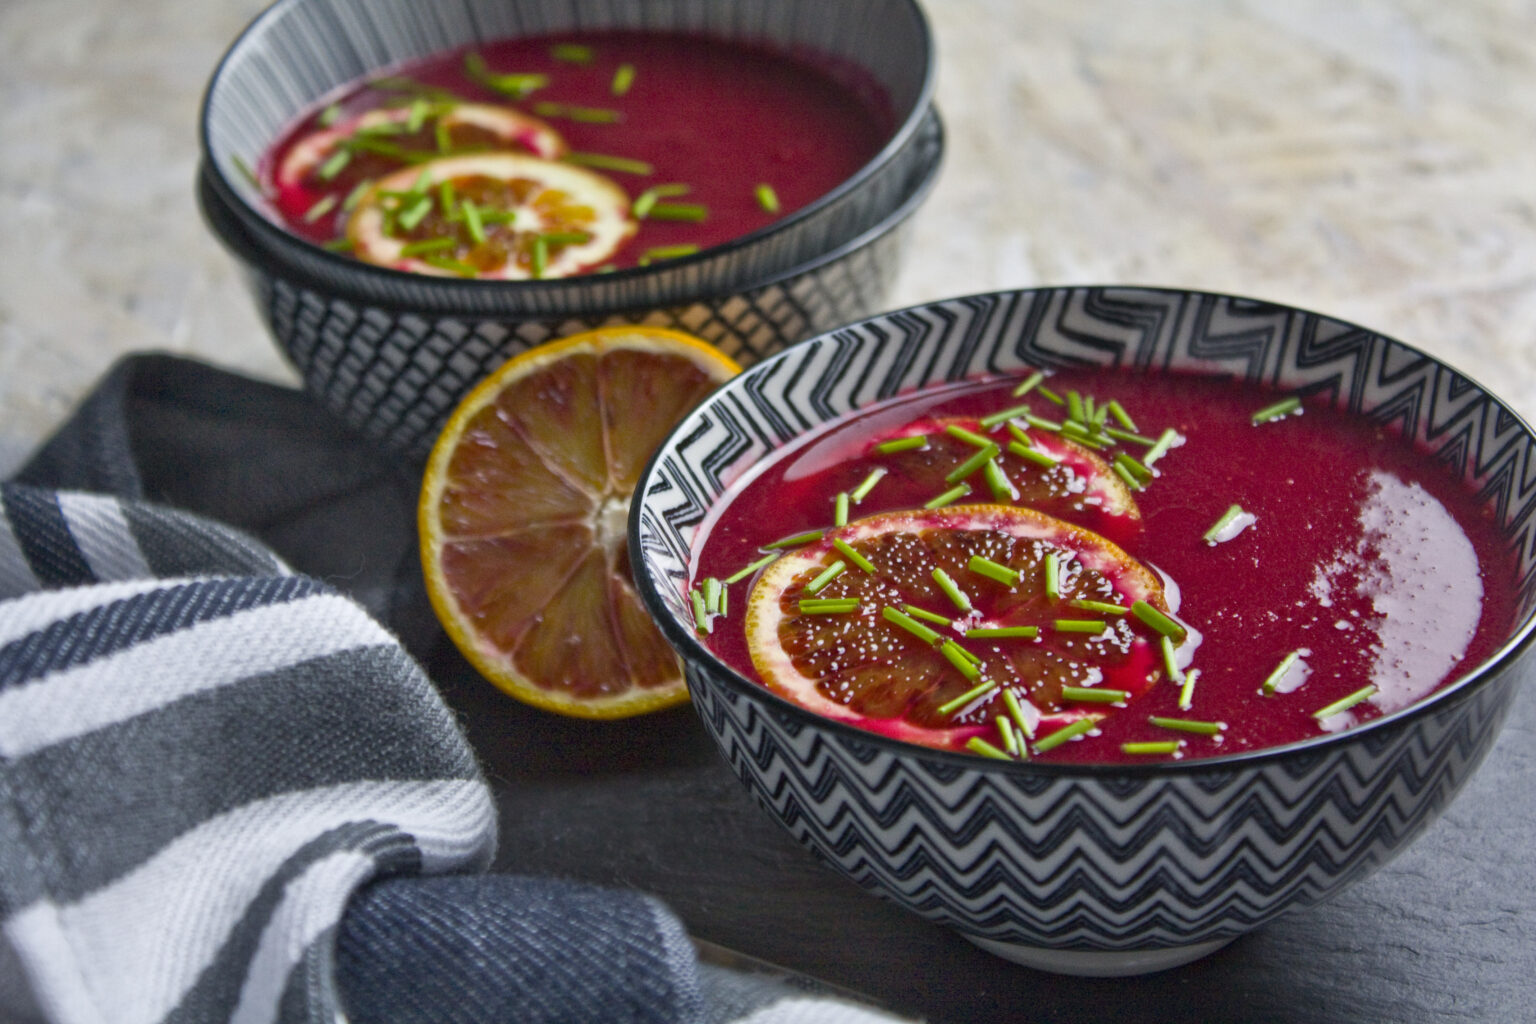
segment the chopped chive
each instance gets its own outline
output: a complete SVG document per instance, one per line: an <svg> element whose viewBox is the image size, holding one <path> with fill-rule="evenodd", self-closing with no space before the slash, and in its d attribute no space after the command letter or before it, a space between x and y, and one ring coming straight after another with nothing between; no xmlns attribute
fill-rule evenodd
<svg viewBox="0 0 1536 1024"><path fill-rule="evenodd" d="M703 596L697 588L690 588L689 596L694 614L696 629L701 634L710 632L710 628L705 601Z"/></svg>
<svg viewBox="0 0 1536 1024"><path fill-rule="evenodd" d="M1179 439L1177 431L1170 427L1165 429L1143 459L1143 464L1150 467L1170 450Z"/></svg>
<svg viewBox="0 0 1536 1024"><path fill-rule="evenodd" d="M440 182L438 186L439 204L442 209L445 218L453 220L459 217L456 190L451 180L445 180Z"/></svg>
<svg viewBox="0 0 1536 1024"><path fill-rule="evenodd" d="M708 218L708 209L704 204L690 203L656 202L649 211L649 220L703 222Z"/></svg>
<svg viewBox="0 0 1536 1024"><path fill-rule="evenodd" d="M316 172L318 177L323 181L331 181L352 161L353 151L345 147L338 147L321 165Z"/></svg>
<svg viewBox="0 0 1536 1024"><path fill-rule="evenodd" d="M1291 396L1255 412L1252 416L1251 421L1254 425L1258 425L1281 418L1301 408L1301 400L1295 396Z"/></svg>
<svg viewBox="0 0 1536 1024"><path fill-rule="evenodd" d="M1067 396L1067 404L1070 419L1074 420L1080 423L1087 423L1091 418L1086 410L1082 396L1075 390L1069 390Z"/></svg>
<svg viewBox="0 0 1536 1024"><path fill-rule="evenodd" d="M978 421L980 426L989 430L1009 420L1026 415L1030 412L1030 407L1026 405L1019 405L987 416Z"/></svg>
<svg viewBox="0 0 1536 1024"><path fill-rule="evenodd" d="M1181 745L1181 741L1173 740L1166 741L1146 741L1126 742L1121 744L1121 752L1132 755L1168 755L1177 753Z"/></svg>
<svg viewBox="0 0 1536 1024"><path fill-rule="evenodd" d="M961 612L969 613L973 608L971 601L950 576L941 568L936 567L932 571L931 576L939 587Z"/></svg>
<svg viewBox="0 0 1536 1024"><path fill-rule="evenodd" d="M341 204L341 209L346 212L354 209L374 183L369 179L360 182L351 190Z"/></svg>
<svg viewBox="0 0 1536 1024"><path fill-rule="evenodd" d="M890 454L925 447L928 442L926 435L915 435L886 441L876 445L873 450L878 454Z"/></svg>
<svg viewBox="0 0 1536 1024"><path fill-rule="evenodd" d="M341 237L325 242L322 247L327 251L336 252L350 252L355 248L355 244L352 239L345 237Z"/></svg>
<svg viewBox="0 0 1536 1024"><path fill-rule="evenodd" d="M583 44L569 43L560 43L551 47L550 54L556 60L564 62L584 65L592 63L594 54L591 47Z"/></svg>
<svg viewBox="0 0 1536 1024"><path fill-rule="evenodd" d="M423 196L400 214L398 219L401 227L407 231L413 230L426 216L432 210L433 202L429 196Z"/></svg>
<svg viewBox="0 0 1536 1024"><path fill-rule="evenodd" d="M1013 626L1011 627L976 627L967 629L964 635L967 639L1010 638L1018 638L1031 639L1038 636L1038 626Z"/></svg>
<svg viewBox="0 0 1536 1024"><path fill-rule="evenodd" d="M957 424L951 424L945 427L945 432L951 436L979 448L996 447L991 440Z"/></svg>
<svg viewBox="0 0 1536 1024"><path fill-rule="evenodd" d="M461 205L467 230L472 240L477 244L483 244L486 240L483 221L478 206L471 200L466 198Z"/></svg>
<svg viewBox="0 0 1536 1024"><path fill-rule="evenodd" d="M451 237L435 237L413 242L403 245L400 251L400 255L407 258L419 256L430 253L438 253L455 248L458 243Z"/></svg>
<svg viewBox="0 0 1536 1024"><path fill-rule="evenodd" d="M1008 451L1028 461L1046 468L1052 468L1059 464L1060 460L1044 452L1015 440L1009 444Z"/></svg>
<svg viewBox="0 0 1536 1024"><path fill-rule="evenodd" d="M1114 459L1115 464L1124 464L1131 473L1145 484L1155 478L1155 473L1141 461L1130 455L1122 452L1117 454Z"/></svg>
<svg viewBox="0 0 1536 1024"><path fill-rule="evenodd" d="M797 534L763 545L763 549L781 549L800 546L822 538L824 532L817 529Z"/></svg>
<svg viewBox="0 0 1536 1024"><path fill-rule="evenodd" d="M966 749L972 752L985 757L1002 760L1011 760L1012 758L1006 753L979 737L971 737L965 744Z"/></svg>
<svg viewBox="0 0 1536 1024"><path fill-rule="evenodd" d="M746 578L775 561L779 556L775 554L770 554L746 566L724 580L725 584L734 584Z"/></svg>
<svg viewBox="0 0 1536 1024"><path fill-rule="evenodd" d="M1300 650L1294 650L1287 654L1265 679L1262 685L1262 692L1266 695L1271 695L1275 693L1281 681L1297 662L1301 656Z"/></svg>
<svg viewBox="0 0 1536 1024"><path fill-rule="evenodd" d="M916 618L925 620L946 626L951 625L952 620L948 617L935 613L911 604L904 604L904 608L907 613Z"/></svg>
<svg viewBox="0 0 1536 1024"><path fill-rule="evenodd" d="M979 656L953 641L946 641L954 644L954 651L961 657L973 665L978 666L982 664L983 659Z"/></svg>
<svg viewBox="0 0 1536 1024"><path fill-rule="evenodd" d="M1005 472L995 459L989 459L983 466L983 475L995 500L1000 503L1010 503L1015 500L1018 494Z"/></svg>
<svg viewBox="0 0 1536 1024"><path fill-rule="evenodd" d="M1063 398L1043 385L1038 387L1039 393L1048 400L1059 406L1067 404Z"/></svg>
<svg viewBox="0 0 1536 1024"><path fill-rule="evenodd" d="M584 244L591 240L591 235L583 231L566 231L564 232L545 232L540 235L548 244L553 245Z"/></svg>
<svg viewBox="0 0 1536 1024"><path fill-rule="evenodd" d="M1051 432L1058 433L1062 431L1063 427L1061 423L1056 422L1039 417L1033 414L1026 414L1023 418L1030 426Z"/></svg>
<svg viewBox="0 0 1536 1024"><path fill-rule="evenodd" d="M542 235L536 235L533 240L533 245L530 258L530 274L535 279L542 279L547 268L548 256L548 240Z"/></svg>
<svg viewBox="0 0 1536 1024"><path fill-rule="evenodd" d="M1098 438L1086 427L1079 421L1069 419L1062 423L1060 433L1064 436L1082 445L1096 449L1102 449L1106 444Z"/></svg>
<svg viewBox="0 0 1536 1024"><path fill-rule="evenodd" d="M451 272L459 276L469 278L475 278L479 276L479 269L466 262L439 255L427 255L422 258L424 262L431 266Z"/></svg>
<svg viewBox="0 0 1536 1024"><path fill-rule="evenodd" d="M859 600L855 598L829 598L825 599L808 598L798 601L798 609L803 614L845 614L855 611L859 606Z"/></svg>
<svg viewBox="0 0 1536 1024"><path fill-rule="evenodd" d="M942 493L924 504L925 509L934 509L946 506L971 493L971 488L967 485L962 483Z"/></svg>
<svg viewBox="0 0 1536 1024"><path fill-rule="evenodd" d="M874 564L844 540L840 538L833 541L833 547L837 550L856 566L865 572L872 574L876 572Z"/></svg>
<svg viewBox="0 0 1536 1024"><path fill-rule="evenodd" d="M645 219L658 200L671 196L677 196L686 194L691 190L689 185L678 183L665 184L653 186L643 191L634 201L631 208L632 215L637 219Z"/></svg>
<svg viewBox="0 0 1536 1024"><path fill-rule="evenodd" d="M726 616L728 608L729 588L722 587L720 594L718 611L721 616Z"/></svg>
<svg viewBox="0 0 1536 1024"><path fill-rule="evenodd" d="M1184 674L1177 663L1175 647L1171 638L1165 634L1159 637L1164 666L1171 681L1177 684L1183 684Z"/></svg>
<svg viewBox="0 0 1536 1024"><path fill-rule="evenodd" d="M321 127L331 127L338 121L343 112L339 105L332 103L324 108L317 117L317 125Z"/></svg>
<svg viewBox="0 0 1536 1024"><path fill-rule="evenodd" d="M943 639L938 632L919 622L911 616L887 605L882 610L882 616L888 621L912 633L928 644L939 644Z"/></svg>
<svg viewBox="0 0 1536 1024"><path fill-rule="evenodd" d="M1108 411L1125 430L1134 434L1138 429L1134 422L1118 400L1111 399L1106 405Z"/></svg>
<svg viewBox="0 0 1536 1024"><path fill-rule="evenodd" d="M696 254L700 251L700 247L696 244L689 243L655 247L646 250L637 261L642 266L657 260L677 259Z"/></svg>
<svg viewBox="0 0 1536 1024"><path fill-rule="evenodd" d="M760 206L765 212L772 214L778 213L780 209L780 203L776 193L772 186L766 183L759 183L755 188L754 192Z"/></svg>
<svg viewBox="0 0 1536 1024"><path fill-rule="evenodd" d="M1200 673L1200 669L1192 668L1186 673L1183 685L1180 692L1179 708L1186 711L1191 709L1194 687Z"/></svg>
<svg viewBox="0 0 1536 1024"><path fill-rule="evenodd" d="M1035 730L1034 725L1025 712L1023 706L1012 689L1003 689L1002 698L1020 734L1026 739L1033 739Z"/></svg>
<svg viewBox="0 0 1536 1024"><path fill-rule="evenodd" d="M994 720L1005 749L1011 757L1018 757L1020 745L1009 719L1005 716L996 716Z"/></svg>
<svg viewBox="0 0 1536 1024"><path fill-rule="evenodd" d="M233 154L230 159L236 170L248 183L260 193L264 193L265 191L256 173L248 163L238 154Z"/></svg>
<svg viewBox="0 0 1536 1024"><path fill-rule="evenodd" d="M335 195L326 195L311 206L302 217L305 223L313 223L332 211L339 204Z"/></svg>
<svg viewBox="0 0 1536 1024"><path fill-rule="evenodd" d="M966 567L971 571L989 578L1006 586L1014 586L1020 579L1022 573L979 555L972 555Z"/></svg>
<svg viewBox="0 0 1536 1024"><path fill-rule="evenodd" d="M940 645L939 650L955 669L968 679L974 680L980 677L980 670L978 666L956 642L946 638ZM994 685L987 682L986 687L990 688Z"/></svg>
<svg viewBox="0 0 1536 1024"><path fill-rule="evenodd" d="M1130 611L1144 623L1158 633L1172 638L1177 642L1182 642L1187 633L1186 629L1170 617L1143 600L1138 600L1132 604Z"/></svg>
<svg viewBox="0 0 1536 1024"><path fill-rule="evenodd" d="M702 590L706 610L712 614L720 614L721 595L723 590L720 580L714 577L708 577L703 582Z"/></svg>
<svg viewBox="0 0 1536 1024"><path fill-rule="evenodd" d="M1126 467L1117 461L1111 467L1113 471L1125 484L1129 490L1140 491L1144 489L1144 484Z"/></svg>
<svg viewBox="0 0 1536 1024"><path fill-rule="evenodd" d="M1130 696L1129 691L1091 687L1062 686L1061 693L1063 699L1078 702L1111 704L1127 702Z"/></svg>
<svg viewBox="0 0 1536 1024"><path fill-rule="evenodd" d="M1035 741L1035 753L1045 753L1068 741L1083 735L1093 730L1097 724L1097 719L1085 718L1074 722Z"/></svg>
<svg viewBox="0 0 1536 1024"><path fill-rule="evenodd" d="M582 123L616 123L623 119L619 111L608 108L589 107L550 102L542 102L534 105L534 113L544 118L563 118Z"/></svg>
<svg viewBox="0 0 1536 1024"><path fill-rule="evenodd" d="M1377 692L1377 687L1372 683L1314 712L1313 717L1320 721L1350 709L1361 703L1366 701Z"/></svg>
<svg viewBox="0 0 1536 1024"><path fill-rule="evenodd" d="M815 595L846 569L846 564L843 560L839 559L827 567L806 585L806 593Z"/></svg>
<svg viewBox="0 0 1536 1024"><path fill-rule="evenodd" d="M1232 504L1203 535L1203 540L1212 545L1218 543L1222 533L1236 521L1246 513L1240 504Z"/></svg>
<svg viewBox="0 0 1536 1024"><path fill-rule="evenodd" d="M979 450L949 473L945 478L945 482L953 484L958 482L982 467L987 462L996 457L999 452L998 446L991 442L986 442L986 447Z"/></svg>
<svg viewBox="0 0 1536 1024"><path fill-rule="evenodd" d="M421 97L416 97L410 104L405 131L410 134L416 133L424 126L431 109L426 100Z"/></svg>
<svg viewBox="0 0 1536 1024"><path fill-rule="evenodd" d="M472 80L486 87L516 99L520 99L547 85L549 80L547 75L534 73L520 74L502 74L491 72L482 56L476 52L470 52L465 56L464 67L466 75ZM379 82L371 83L378 88Z"/></svg>
<svg viewBox="0 0 1536 1024"><path fill-rule="evenodd" d="M848 524L849 496L848 492L839 492L834 499L834 526L841 527Z"/></svg>
<svg viewBox="0 0 1536 1024"><path fill-rule="evenodd" d="M1044 372L1036 371L1017 386L1012 393L1012 397L1021 397L1036 387L1044 380Z"/></svg>
<svg viewBox="0 0 1536 1024"><path fill-rule="evenodd" d="M859 503L869 494L877 483L887 474L888 470L884 467L876 467L868 475L862 483L849 494L853 502Z"/></svg>
<svg viewBox="0 0 1536 1024"><path fill-rule="evenodd" d="M439 154L447 154L454 148L448 123L443 119L439 119L434 125L434 144Z"/></svg>
<svg viewBox="0 0 1536 1024"><path fill-rule="evenodd" d="M653 166L642 161L607 154L580 152L568 152L560 158L566 162L598 169L647 176L653 173Z"/></svg>
<svg viewBox="0 0 1536 1024"><path fill-rule="evenodd" d="M1104 432L1107 436L1117 441L1128 443L1136 443L1148 447L1152 447L1158 442L1154 439L1146 437L1135 433L1129 432L1112 427L1105 427Z"/></svg>
<svg viewBox="0 0 1536 1024"><path fill-rule="evenodd" d="M1149 716L1149 720L1154 726L1179 731L1209 736L1213 736L1222 732L1225 727L1224 723L1156 716Z"/></svg>
<svg viewBox="0 0 1536 1024"><path fill-rule="evenodd" d="M1086 610L1099 612L1104 614L1121 615L1127 613L1129 609L1125 606L1117 604L1089 599L1072 599L1068 603L1074 607Z"/></svg>
<svg viewBox="0 0 1536 1024"><path fill-rule="evenodd" d="M1060 553L1054 550L1047 553L1044 565L1044 590L1047 597L1051 600L1060 600L1061 596L1060 585Z"/></svg>
<svg viewBox="0 0 1536 1024"><path fill-rule="evenodd" d="M1055 619L1053 623L1053 629L1058 632L1093 634L1102 633L1106 628L1106 623L1102 620L1068 619Z"/></svg>
<svg viewBox="0 0 1536 1024"><path fill-rule="evenodd" d="M635 69L633 65L628 63L623 63L618 66L613 77L610 89L613 96L624 96L632 86L635 76Z"/></svg>

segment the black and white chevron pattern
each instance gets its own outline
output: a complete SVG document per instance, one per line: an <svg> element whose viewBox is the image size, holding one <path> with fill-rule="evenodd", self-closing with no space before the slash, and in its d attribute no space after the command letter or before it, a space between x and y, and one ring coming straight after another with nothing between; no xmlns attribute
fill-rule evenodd
<svg viewBox="0 0 1536 1024"><path fill-rule="evenodd" d="M1153 954L1136 961L1141 970L1183 962L1287 910L1316 903L1383 864L1437 816L1489 751L1528 664L1536 574L1536 437L1504 404L1467 378L1419 351L1363 328L1296 309L1228 296L1158 289L1058 288L965 297L874 317L795 347L737 377L680 424L643 477L631 515L631 551L642 593L686 662L696 709L729 762L759 801L803 843L859 884L1009 956L1092 973L1095 954ZM704 513L734 478L810 426L917 386L1033 367L1120 367L1234 376L1305 395L1323 394L1340 407L1397 427L1455 471L1497 511L1522 581L1521 620L1499 663L1421 705L1357 729L1296 747L1175 766L1063 766L1019 764L925 751L817 718L718 665L696 640L682 585Z"/></svg>

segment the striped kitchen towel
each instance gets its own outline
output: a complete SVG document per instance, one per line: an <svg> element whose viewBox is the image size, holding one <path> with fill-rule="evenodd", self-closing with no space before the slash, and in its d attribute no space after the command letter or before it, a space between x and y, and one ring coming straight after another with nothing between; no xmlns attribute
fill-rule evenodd
<svg viewBox="0 0 1536 1024"><path fill-rule="evenodd" d="M262 545L211 520L138 501L7 484L0 489L0 1020L111 1024L212 1022L671 1021L848 1024L892 1018L765 979L700 965L678 920L651 897L551 880L487 875L497 829L491 795L451 713L397 640L352 599L289 569Z"/></svg>

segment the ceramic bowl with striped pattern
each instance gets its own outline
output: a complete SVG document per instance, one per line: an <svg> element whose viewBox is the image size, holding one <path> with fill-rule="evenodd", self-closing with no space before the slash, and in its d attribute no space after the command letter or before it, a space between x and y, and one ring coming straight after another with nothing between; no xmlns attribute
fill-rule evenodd
<svg viewBox="0 0 1536 1024"><path fill-rule="evenodd" d="M1197 959L1280 914L1320 902L1383 865L1439 815L1489 752L1521 681L1532 674L1531 637L1536 628L1536 435L1505 403L1433 357L1359 326L1293 308L1224 295L1127 287L1075 287L979 295L879 315L822 335L756 365L722 387L679 424L643 474L631 509L629 548L639 593L684 663L695 709L730 766L764 808L815 854L854 882L1003 956L1041 969L1087 975L1124 975L1163 969ZM701 529L734 480L809 430L859 408L924 385L1043 368L1096 366L1151 372L1169 370L1250 380L1306 395L1326 395L1338 408L1401 428L1404 435L1460 475L1497 518L1521 592L1517 621L1494 657L1417 704L1339 733L1291 745L1201 760L1127 765L1083 765L1001 761L916 747L816 716L728 668L698 640L685 585Z"/></svg>

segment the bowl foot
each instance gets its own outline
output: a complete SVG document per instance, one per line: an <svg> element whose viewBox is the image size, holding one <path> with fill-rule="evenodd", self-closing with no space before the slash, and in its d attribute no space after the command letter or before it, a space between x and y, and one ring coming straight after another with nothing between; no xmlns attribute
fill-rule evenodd
<svg viewBox="0 0 1536 1024"><path fill-rule="evenodd" d="M1004 959L1039 970L1060 974L1087 977L1123 977L1151 973L1184 965L1214 952L1232 941L1230 937L1184 946L1120 952L1106 951L1060 950L994 940L972 935L964 935L973 944Z"/></svg>

